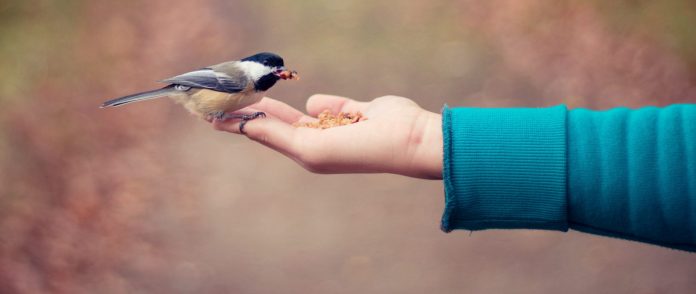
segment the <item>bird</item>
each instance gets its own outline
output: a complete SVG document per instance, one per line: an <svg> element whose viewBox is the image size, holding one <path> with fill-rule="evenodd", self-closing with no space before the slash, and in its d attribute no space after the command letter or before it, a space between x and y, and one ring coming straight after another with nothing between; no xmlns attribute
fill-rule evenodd
<svg viewBox="0 0 696 294"><path fill-rule="evenodd" d="M250 120L265 116L264 112L258 112L247 114L230 113L259 102L263 97L264 92L274 86L278 80L294 80L299 79L297 72L285 69L283 58L272 52L262 52L238 60L225 62L184 73L159 81L168 84L162 88L129 95L106 101L99 108L116 107L131 103L165 97L170 97L177 103L182 105L190 112L199 117L210 121L214 119L223 121L231 119L241 119L239 130L244 135L244 125Z"/></svg>

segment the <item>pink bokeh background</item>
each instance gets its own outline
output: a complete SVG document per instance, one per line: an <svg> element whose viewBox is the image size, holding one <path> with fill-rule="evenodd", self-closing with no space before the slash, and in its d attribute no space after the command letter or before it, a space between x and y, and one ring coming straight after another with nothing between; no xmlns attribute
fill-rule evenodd
<svg viewBox="0 0 696 294"><path fill-rule="evenodd" d="M447 234L438 230L444 199L442 183L388 175L317 175L304 171L292 161L243 137L217 132L166 99L114 109L97 109L103 100L159 86L155 81L181 72L262 51L278 52L303 77L299 83L280 83L267 94L303 110L305 99L315 93L329 93L365 100L392 93L411 98L428 110L439 111L442 106L535 107L562 104L599 109L696 102L696 4L690 1L553 1L547 0L334 2L330 1L163 1L71 1L7 0L0 3L0 223L0 293L644 293L693 293L696 286L696 254L586 234L523 230L457 231Z"/></svg>

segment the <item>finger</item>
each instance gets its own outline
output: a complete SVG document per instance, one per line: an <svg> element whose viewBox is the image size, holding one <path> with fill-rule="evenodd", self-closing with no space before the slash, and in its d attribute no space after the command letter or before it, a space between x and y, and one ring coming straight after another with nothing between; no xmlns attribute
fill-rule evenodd
<svg viewBox="0 0 696 294"><path fill-rule="evenodd" d="M296 133L296 128L280 120L273 117L260 117L246 122L244 129L247 137L286 155L293 156L296 154L296 149L294 137ZM222 121L216 120L213 123L213 127L218 130L230 132L231 133L240 134L239 128L241 121L237 120Z"/></svg>
<svg viewBox="0 0 696 294"><path fill-rule="evenodd" d="M364 112L364 111L368 104L367 102L361 102L338 96L322 94L315 94L308 99L306 106L308 114L315 117L325 110L328 110L335 114L339 112Z"/></svg>
<svg viewBox="0 0 696 294"><path fill-rule="evenodd" d="M271 115L287 123L293 123L299 121L305 117L310 118L300 111L281 101L266 97L264 97L261 101L251 106L253 108Z"/></svg>

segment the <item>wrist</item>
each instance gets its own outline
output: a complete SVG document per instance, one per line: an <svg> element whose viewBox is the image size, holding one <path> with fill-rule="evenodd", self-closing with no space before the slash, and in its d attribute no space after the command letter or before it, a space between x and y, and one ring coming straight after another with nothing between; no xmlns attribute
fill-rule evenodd
<svg viewBox="0 0 696 294"><path fill-rule="evenodd" d="M419 120L422 122L418 124L420 129L414 133L417 134L412 141L414 145L415 143L412 163L413 163L412 169L414 172L413 176L428 179L442 179L443 144L442 127L442 118L440 114L424 111Z"/></svg>

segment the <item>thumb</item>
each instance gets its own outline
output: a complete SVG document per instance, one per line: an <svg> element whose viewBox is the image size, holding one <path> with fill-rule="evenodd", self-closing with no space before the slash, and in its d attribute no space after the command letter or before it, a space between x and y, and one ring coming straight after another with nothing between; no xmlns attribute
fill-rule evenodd
<svg viewBox="0 0 696 294"><path fill-rule="evenodd" d="M338 96L322 94L315 94L307 100L306 106L308 114L314 117L318 116L322 111L328 110L335 114L339 112L364 112L364 111L368 104L367 102L362 102Z"/></svg>

